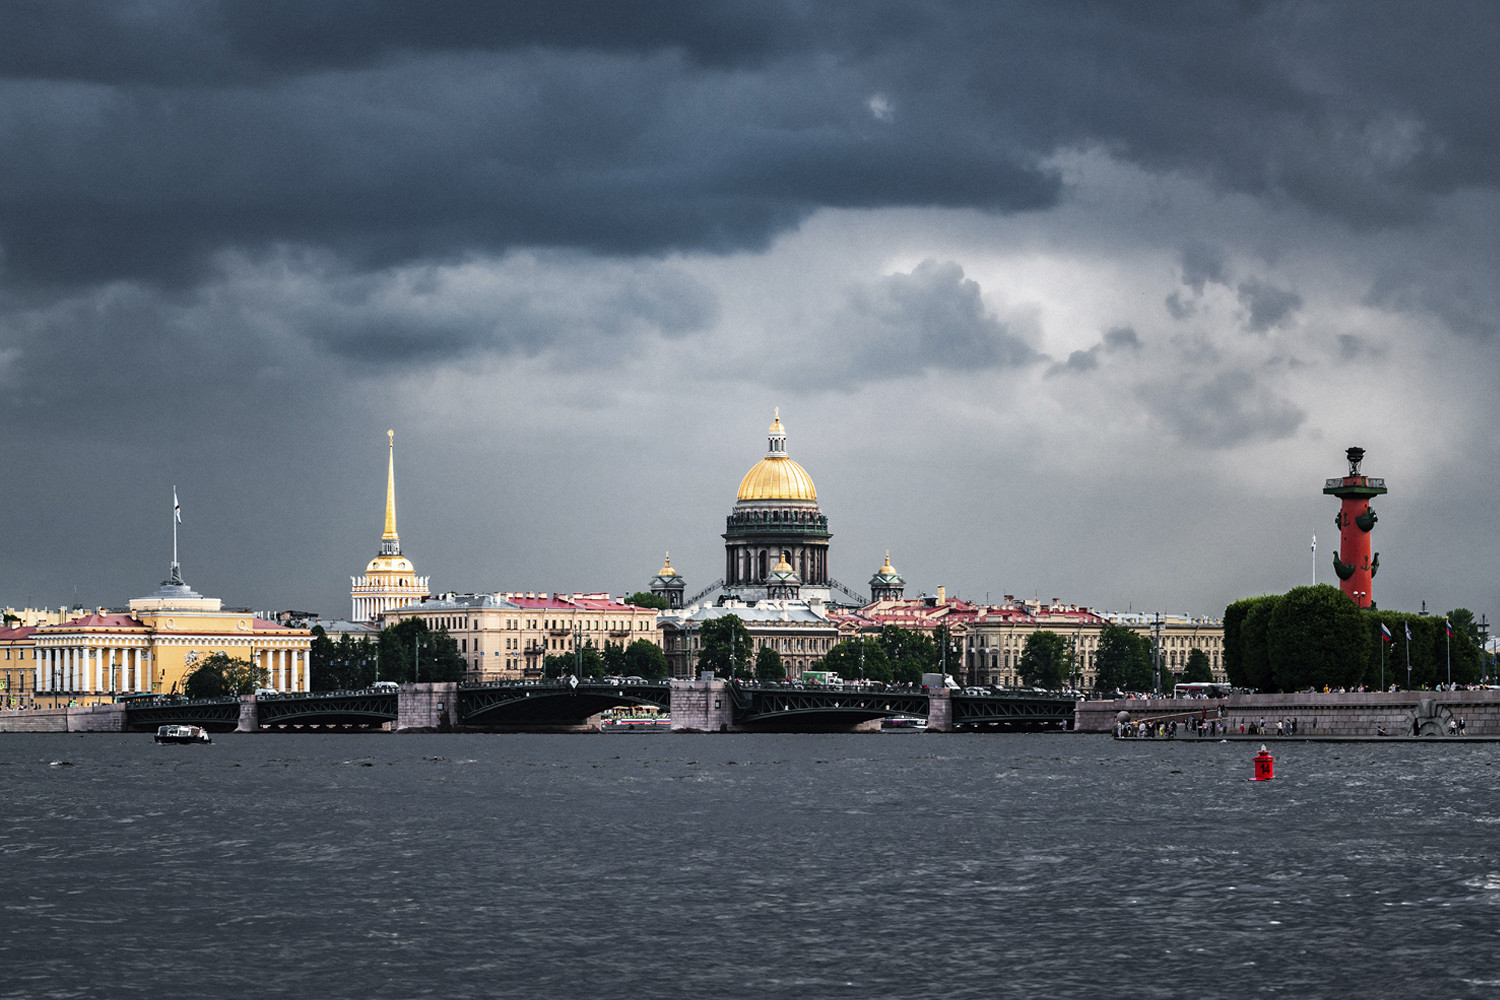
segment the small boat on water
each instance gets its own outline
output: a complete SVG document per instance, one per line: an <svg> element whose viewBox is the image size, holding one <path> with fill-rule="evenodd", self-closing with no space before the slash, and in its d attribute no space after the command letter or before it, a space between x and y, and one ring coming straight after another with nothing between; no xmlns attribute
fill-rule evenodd
<svg viewBox="0 0 1500 1000"><path fill-rule="evenodd" d="M920 717L910 716L896 716L883 719L881 723L881 732L924 732L927 728L927 720Z"/></svg>
<svg viewBox="0 0 1500 1000"><path fill-rule="evenodd" d="M603 732L621 733L626 732L670 732L671 723L670 716L657 716L618 716L602 723L601 728Z"/></svg>
<svg viewBox="0 0 1500 1000"><path fill-rule="evenodd" d="M185 725L164 725L159 727L155 735L155 742L161 744L207 744L213 742L208 732L199 726Z"/></svg>

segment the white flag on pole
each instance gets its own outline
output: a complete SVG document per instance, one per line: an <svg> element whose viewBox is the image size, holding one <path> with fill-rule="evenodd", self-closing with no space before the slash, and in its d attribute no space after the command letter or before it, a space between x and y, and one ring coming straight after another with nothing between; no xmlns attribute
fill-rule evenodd
<svg viewBox="0 0 1500 1000"><path fill-rule="evenodd" d="M173 495L174 519L175 523L181 523L182 521L179 501L174 487Z"/></svg>
<svg viewBox="0 0 1500 1000"><path fill-rule="evenodd" d="M1311 550L1314 554L1316 551L1316 537L1315 533L1312 537Z"/></svg>

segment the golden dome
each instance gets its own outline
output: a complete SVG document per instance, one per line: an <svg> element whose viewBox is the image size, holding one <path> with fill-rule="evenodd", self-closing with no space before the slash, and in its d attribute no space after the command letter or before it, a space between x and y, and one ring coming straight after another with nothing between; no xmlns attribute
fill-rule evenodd
<svg viewBox="0 0 1500 1000"><path fill-rule="evenodd" d="M796 462L788 457L785 448L785 430L779 418L779 407L769 430L769 448L766 456L746 473L739 487L737 499L742 501L789 500L815 501L817 497L815 486L807 472Z"/></svg>
<svg viewBox="0 0 1500 1000"><path fill-rule="evenodd" d="M670 562L669 553L667 553L663 567L658 574L659 577L669 577L678 575L677 571L670 566Z"/></svg>
<svg viewBox="0 0 1500 1000"><path fill-rule="evenodd" d="M737 496L738 500L807 500L812 501L817 499L815 487L808 473L794 460L784 457L763 459L747 472L740 485Z"/></svg>

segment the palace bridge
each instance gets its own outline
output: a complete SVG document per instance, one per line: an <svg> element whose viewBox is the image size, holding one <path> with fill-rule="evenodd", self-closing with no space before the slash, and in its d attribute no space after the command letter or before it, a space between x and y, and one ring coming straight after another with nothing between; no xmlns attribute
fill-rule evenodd
<svg viewBox="0 0 1500 1000"><path fill-rule="evenodd" d="M672 714L673 730L707 732L806 732L851 731L895 715L928 719L930 730L1010 731L1065 726L1074 718L1075 701L1067 696L1025 692L970 694L945 689L830 687L808 687L707 679L696 681L562 680L451 684L405 684L396 689L294 693L195 700L161 700L123 705L122 730L147 733L164 724L195 724L214 732L374 730L385 728L412 731L538 731L592 728L603 711L644 706Z"/></svg>

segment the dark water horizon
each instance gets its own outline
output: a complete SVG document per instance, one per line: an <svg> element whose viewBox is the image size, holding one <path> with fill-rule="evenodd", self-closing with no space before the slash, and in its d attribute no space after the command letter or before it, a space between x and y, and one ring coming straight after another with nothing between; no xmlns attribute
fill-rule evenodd
<svg viewBox="0 0 1500 1000"><path fill-rule="evenodd" d="M221 735L211 747L162 747L142 735L23 735L0 738L5 810L0 819L0 998L325 996L329 997L984 997L1261 995L1299 997L1500 997L1499 745L1278 744L1275 782L1251 783L1253 746L1205 741L1117 743L1104 736L953 734L749 735Z"/></svg>

